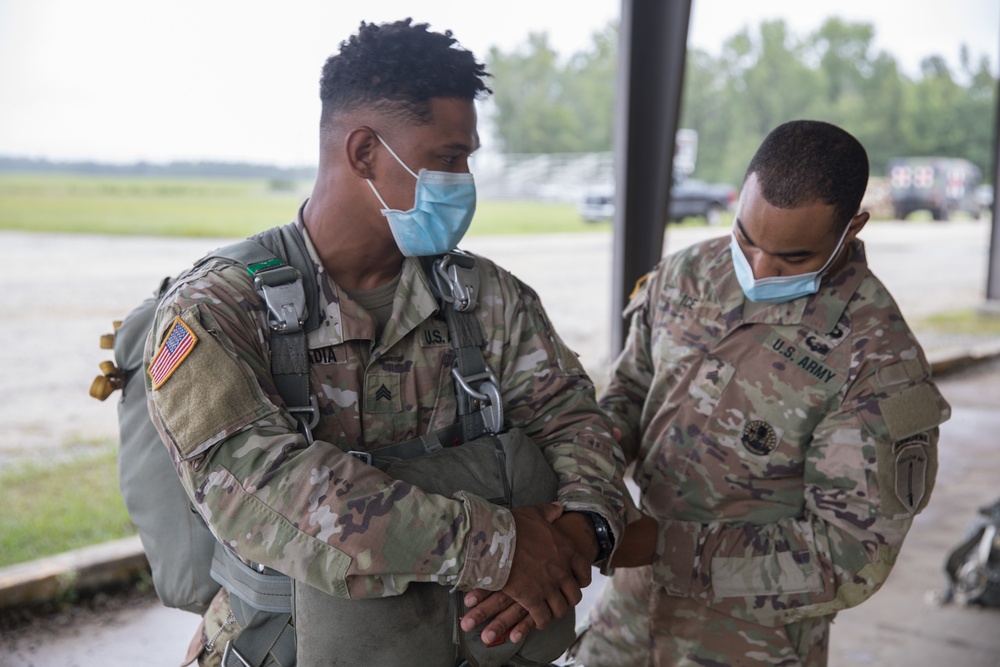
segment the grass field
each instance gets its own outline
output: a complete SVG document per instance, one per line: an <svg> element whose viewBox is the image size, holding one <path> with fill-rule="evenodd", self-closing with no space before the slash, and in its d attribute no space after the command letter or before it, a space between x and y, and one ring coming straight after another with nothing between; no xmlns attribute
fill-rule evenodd
<svg viewBox="0 0 1000 667"><path fill-rule="evenodd" d="M0 230L130 235L242 237L292 219L299 205L308 196L310 184L268 180L192 178L172 179L135 176L35 175L0 174ZM59 464L18 466L0 471L0 567L116 538L135 534L117 488L115 443L107 443L98 450ZM610 233L611 223L584 223L572 204L510 201L480 201L469 235L604 232ZM694 219L686 224L705 224Z"/></svg>
<svg viewBox="0 0 1000 667"><path fill-rule="evenodd" d="M119 492L116 463L116 446L111 443L103 443L76 457L55 464L27 463L3 469L0 476L0 567L136 534Z"/></svg>
<svg viewBox="0 0 1000 667"><path fill-rule="evenodd" d="M268 180L194 178L170 179L135 176L38 175L0 174L0 229L26 231L171 236L242 237L291 220L302 202L309 194L310 184ZM585 223L572 204L557 203L480 200L469 235L484 235L600 231L612 229L610 223ZM373 196L373 208L380 206Z"/></svg>

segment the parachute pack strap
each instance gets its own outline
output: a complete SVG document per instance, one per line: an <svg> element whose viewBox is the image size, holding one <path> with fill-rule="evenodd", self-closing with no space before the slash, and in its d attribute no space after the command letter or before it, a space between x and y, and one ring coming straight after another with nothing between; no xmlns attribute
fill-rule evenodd
<svg viewBox="0 0 1000 667"><path fill-rule="evenodd" d="M288 264L297 268L302 277L305 296L306 310L306 316L304 327L307 332L315 330L320 326L321 318L319 307L319 294L316 279L316 272L302 236L295 228L294 223L289 223L269 231L280 237Z"/></svg>
<svg viewBox="0 0 1000 667"><path fill-rule="evenodd" d="M267 254L256 262L246 261L248 271L254 279L254 285L268 309L268 321L271 332L271 369L276 389L299 424L308 441L312 443L312 430L319 422L318 400L309 392L309 363L306 333L318 328L320 320L314 267L299 233L295 229L293 223L265 230L249 240Z"/></svg>
<svg viewBox="0 0 1000 667"><path fill-rule="evenodd" d="M233 614L242 629L239 635L227 642L222 657L222 667L262 667L266 665L294 665L296 657L296 637L291 613L274 613L257 610L247 605L237 597L230 597Z"/></svg>
<svg viewBox="0 0 1000 667"><path fill-rule="evenodd" d="M392 445L369 451L350 451L349 454L384 471L395 461L413 459L441 449L456 446L464 442L463 425L459 422L443 429Z"/></svg>
<svg viewBox="0 0 1000 667"><path fill-rule="evenodd" d="M277 659L279 664L294 664L295 652L294 628L291 624L292 614L292 583L290 577L268 569L259 571L241 561L228 549L220 543L216 543L211 569L211 576L229 591L231 609L241 629L240 634L226 645L222 661L223 667L263 666L269 657Z"/></svg>
<svg viewBox="0 0 1000 667"><path fill-rule="evenodd" d="M211 575L214 580L226 587L230 594L236 596L255 609L275 613L292 613L292 584L288 576L266 568L261 572L243 562L230 550L218 542L212 558Z"/></svg>
<svg viewBox="0 0 1000 667"><path fill-rule="evenodd" d="M474 257L460 252L452 252L434 260L430 271L439 297L453 347L456 353L456 365L452 372L456 386L458 422L462 424L464 440L471 440L485 433L496 433L503 429L503 413L498 380L486 363L482 351L485 340L483 325L473 311L477 304L479 280Z"/></svg>

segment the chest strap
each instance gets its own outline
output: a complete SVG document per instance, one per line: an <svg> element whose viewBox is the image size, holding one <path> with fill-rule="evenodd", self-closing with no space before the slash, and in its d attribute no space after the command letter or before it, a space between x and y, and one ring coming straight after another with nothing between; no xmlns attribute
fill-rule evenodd
<svg viewBox="0 0 1000 667"><path fill-rule="evenodd" d="M453 251L434 261L430 270L438 299L445 304L442 308L456 356L456 365L451 371L456 384L457 418L462 427L464 440L471 440L485 433L499 433L503 427L503 412L499 381L486 363L482 351L485 340L483 325L474 312L479 296L479 274L472 256L460 251Z"/></svg>

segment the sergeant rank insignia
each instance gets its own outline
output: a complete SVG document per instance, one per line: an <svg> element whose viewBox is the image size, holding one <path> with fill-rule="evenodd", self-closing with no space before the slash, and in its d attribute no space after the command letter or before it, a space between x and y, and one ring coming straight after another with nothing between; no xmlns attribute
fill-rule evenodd
<svg viewBox="0 0 1000 667"><path fill-rule="evenodd" d="M194 347L198 339L179 316L176 317L169 333L152 358L148 371L152 382L152 389L157 389L165 383Z"/></svg>

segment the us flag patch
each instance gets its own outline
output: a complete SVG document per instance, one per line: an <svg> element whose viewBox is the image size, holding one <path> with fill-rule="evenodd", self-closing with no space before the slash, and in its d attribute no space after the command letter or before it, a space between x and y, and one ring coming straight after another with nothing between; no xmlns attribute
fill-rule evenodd
<svg viewBox="0 0 1000 667"><path fill-rule="evenodd" d="M175 319L170 332L155 354L150 364L148 371L152 381L152 386L154 390L159 388L172 374L191 351L198 339L178 315Z"/></svg>

